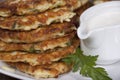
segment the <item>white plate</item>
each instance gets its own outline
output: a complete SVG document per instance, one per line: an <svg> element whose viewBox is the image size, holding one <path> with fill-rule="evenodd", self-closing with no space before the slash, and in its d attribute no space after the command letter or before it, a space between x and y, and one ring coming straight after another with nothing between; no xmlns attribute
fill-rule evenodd
<svg viewBox="0 0 120 80"><path fill-rule="evenodd" d="M34 78L24 73L17 71L19 70L13 69L16 71L7 71L2 68L2 66L7 66L4 62L0 61L0 73L6 74L6 75L14 77L19 79L26 80L36 80ZM68 73L61 75L57 78L53 78L45 79L42 78L38 80L92 80L90 78L82 77L83 76L79 75L79 72L73 73L74 72L69 72L71 73ZM120 80L120 62L110 65L104 66L101 67L104 67L106 69L110 77L114 80Z"/></svg>

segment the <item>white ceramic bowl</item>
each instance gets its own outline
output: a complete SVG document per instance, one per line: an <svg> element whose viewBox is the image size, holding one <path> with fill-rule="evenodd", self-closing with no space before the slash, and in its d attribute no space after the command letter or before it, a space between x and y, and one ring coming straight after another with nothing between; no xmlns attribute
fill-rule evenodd
<svg viewBox="0 0 120 80"><path fill-rule="evenodd" d="M116 62L120 60L120 21L119 24L115 25L114 24L110 25L104 26L90 30L88 30L89 22L90 21L97 16L100 16L105 13L118 12L120 12L120 1L110 1L112 2L108 2L97 5L90 8L83 13L80 18L80 23L81 23L77 31L78 36L81 40L81 48L84 52L85 55L99 55L97 62L97 64L111 64ZM109 19L113 20L111 18ZM112 16L108 16L110 17ZM93 22L92 24L94 24ZM107 20L106 21L107 23Z"/></svg>

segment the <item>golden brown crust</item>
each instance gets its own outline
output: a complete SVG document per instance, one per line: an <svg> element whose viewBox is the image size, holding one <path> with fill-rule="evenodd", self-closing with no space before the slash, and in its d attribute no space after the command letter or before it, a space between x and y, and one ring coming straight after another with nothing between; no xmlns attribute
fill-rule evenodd
<svg viewBox="0 0 120 80"><path fill-rule="evenodd" d="M45 78L56 77L60 76L59 75L67 72L70 71L71 67L72 66L69 66L66 64L62 62L55 62L57 63L53 63L49 65L37 66L32 66L28 64L22 63L7 63L13 67L15 67L19 70L26 73L31 75L35 77L36 78L42 78L40 77Z"/></svg>
<svg viewBox="0 0 120 80"><path fill-rule="evenodd" d="M68 8L64 7L60 8L58 8L51 10L50 10L46 12L34 15L20 16L14 16L7 18L0 17L0 28L12 30L28 30L35 29L42 26L46 25L50 25L52 23L61 22L65 21L69 22L71 18L75 15L75 13L70 11Z"/></svg>
<svg viewBox="0 0 120 80"><path fill-rule="evenodd" d="M74 11L76 13L76 17L75 15L71 20L71 22L73 22L77 28L78 27L79 27L80 22L79 24L80 21L79 20L80 16L82 13L83 12L88 8L92 6L92 4L87 0L88 1L82 0L86 2L83 2L81 7L80 7Z"/></svg>
<svg viewBox="0 0 120 80"><path fill-rule="evenodd" d="M93 3L95 5L106 2L111 1L113 0L94 0Z"/></svg>
<svg viewBox="0 0 120 80"><path fill-rule="evenodd" d="M47 50L56 48L57 47L64 47L69 46L67 44L71 42L71 40L74 36L75 35L75 31L72 31L74 32L65 35L65 36L58 38L48 40L36 43L28 44L26 44L22 43L24 44L20 43L21 44L13 43L6 43L2 41L0 41L0 51L25 51L29 52L40 51L42 52Z"/></svg>
<svg viewBox="0 0 120 80"><path fill-rule="evenodd" d="M75 28L73 24L72 23L64 22L65 23L60 23L52 24L48 26L41 27L35 30L27 31L13 31L0 29L0 34L1 32L0 37L0 39L5 42L10 43L10 42L17 43L29 43L38 42L54 38L58 37L63 36L67 33L73 31Z"/></svg>
<svg viewBox="0 0 120 80"><path fill-rule="evenodd" d="M77 15L78 17L79 15L79 18L82 13L83 12L88 8L92 6L92 4L87 0L88 1L82 0L86 2L83 2L81 7L80 7L74 11Z"/></svg>
<svg viewBox="0 0 120 80"><path fill-rule="evenodd" d="M28 63L33 66L37 65L50 64L53 62L60 60L60 59L65 57L70 54L73 54L76 49L79 45L79 39L74 39L72 45L64 48L57 49L55 50L54 48L54 50L42 53L33 53L19 52L18 51L14 52L0 52L0 60L8 62L24 62Z"/></svg>
<svg viewBox="0 0 120 80"><path fill-rule="evenodd" d="M71 9L72 10L78 8L80 5L81 7L81 0L7 0L3 2L0 2L0 16L7 17L14 15L14 14L19 15L34 14L45 11L51 9L58 7L64 6L68 6L70 10Z"/></svg>

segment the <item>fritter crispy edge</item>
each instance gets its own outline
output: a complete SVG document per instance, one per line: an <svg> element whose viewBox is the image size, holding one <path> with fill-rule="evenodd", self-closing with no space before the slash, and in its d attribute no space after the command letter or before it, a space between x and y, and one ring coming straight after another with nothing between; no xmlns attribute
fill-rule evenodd
<svg viewBox="0 0 120 80"><path fill-rule="evenodd" d="M74 39L72 45L64 48L62 48L55 50L50 51L42 53L38 54L40 53L35 54L37 53L31 53L21 52L15 51L17 52L0 52L0 60L8 62L24 62L28 63L33 66L37 65L50 64L53 62L60 60L60 59L65 57L70 54L73 54L76 49L79 45L79 39Z"/></svg>
<svg viewBox="0 0 120 80"><path fill-rule="evenodd" d="M28 64L24 63L7 63L13 67L15 67L19 70L26 73L31 75L35 77L36 78L42 78L40 77L45 78L58 77L59 75L67 72L71 70L71 66L69 66L66 64L62 62L57 62L53 63L49 65L45 65L39 66L40 65L36 66L32 66Z"/></svg>
<svg viewBox="0 0 120 80"><path fill-rule="evenodd" d="M36 43L27 44L21 43L20 44L14 43L6 43L2 41L0 41L0 51L20 51L35 52L37 51L40 52L38 51L42 52L47 50L56 48L57 47L65 47L69 45L71 41L71 40L75 35L76 31L72 31L74 32L65 35L65 36L58 38L56 38L44 41Z"/></svg>
<svg viewBox="0 0 120 80"><path fill-rule="evenodd" d="M42 26L49 25L52 23L60 22L62 23L63 21L70 22L70 20L74 15L75 17L75 13L70 11L68 8L64 7L60 8L57 8L52 10L46 11L46 12L34 15L20 16L14 16L6 18L0 17L0 28L4 29L13 30L23 30L27 31L30 30L35 29Z"/></svg>
<svg viewBox="0 0 120 80"><path fill-rule="evenodd" d="M11 0L7 0L3 2L0 2L0 16L5 17L9 17L13 15L21 15L34 14L45 11L51 9L58 7L65 6L70 7L68 8L72 10L76 9L81 6L81 0L13 0L15 1Z"/></svg>
<svg viewBox="0 0 120 80"><path fill-rule="evenodd" d="M72 31L76 29L74 25L72 23L64 22L65 23L60 23L52 24L48 26L42 27L34 30L28 31L13 31L0 29L0 34L1 32L0 37L0 39L5 42L8 43L12 43L10 42L17 43L29 43L38 42L50 39L55 38L62 36L63 36L67 33Z"/></svg>

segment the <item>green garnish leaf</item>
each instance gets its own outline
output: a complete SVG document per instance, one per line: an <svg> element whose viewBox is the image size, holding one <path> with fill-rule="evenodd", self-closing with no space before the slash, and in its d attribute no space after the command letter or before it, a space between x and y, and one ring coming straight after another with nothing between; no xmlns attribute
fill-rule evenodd
<svg viewBox="0 0 120 80"><path fill-rule="evenodd" d="M80 70L80 74L83 76L89 77L93 79L91 80L112 80L108 75L104 68L100 67L96 67L96 63L98 56L87 56L82 53L84 52L79 49L81 48L77 48L75 53L68 56L62 59L62 61L63 61L68 64L71 65L69 64L73 65L73 72L77 72L76 71Z"/></svg>

